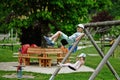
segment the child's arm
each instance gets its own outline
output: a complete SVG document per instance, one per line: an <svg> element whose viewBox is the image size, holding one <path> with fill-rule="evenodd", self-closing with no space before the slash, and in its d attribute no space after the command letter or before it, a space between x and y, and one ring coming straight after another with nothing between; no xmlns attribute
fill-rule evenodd
<svg viewBox="0 0 120 80"><path fill-rule="evenodd" d="M83 63L81 63L78 68L78 69L83 65L85 64Z"/></svg>
<svg viewBox="0 0 120 80"><path fill-rule="evenodd" d="M76 38L76 41L80 40L85 34L84 33L80 33L82 34Z"/></svg>

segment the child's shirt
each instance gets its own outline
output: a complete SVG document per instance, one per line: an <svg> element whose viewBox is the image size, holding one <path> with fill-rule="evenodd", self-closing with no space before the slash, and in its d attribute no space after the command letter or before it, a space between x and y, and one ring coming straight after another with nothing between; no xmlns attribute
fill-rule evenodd
<svg viewBox="0 0 120 80"><path fill-rule="evenodd" d="M80 67L81 63L79 60L78 61L77 60L75 64L73 64L73 66L76 70L77 69Z"/></svg>
<svg viewBox="0 0 120 80"><path fill-rule="evenodd" d="M68 40L70 43L74 43L76 38L82 34L81 32L77 32L73 34L74 35L69 36L69 40Z"/></svg>

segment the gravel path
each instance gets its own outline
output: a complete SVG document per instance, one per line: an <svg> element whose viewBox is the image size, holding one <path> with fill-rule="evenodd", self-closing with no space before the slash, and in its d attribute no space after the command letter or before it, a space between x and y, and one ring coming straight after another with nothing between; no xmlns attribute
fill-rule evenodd
<svg viewBox="0 0 120 80"><path fill-rule="evenodd" d="M37 65L30 65L32 66L27 66L23 67L23 71L32 72L40 73L51 74L57 69L57 66L53 66L49 68L50 67L40 67ZM79 72L92 72L95 70L92 68L88 67L84 65L82 66L76 71L74 71L70 69L67 67L65 67L61 68L61 69L58 74L62 73L66 73ZM16 66L19 64L16 62L0 62L0 70L9 71L16 71L16 67L13 66Z"/></svg>

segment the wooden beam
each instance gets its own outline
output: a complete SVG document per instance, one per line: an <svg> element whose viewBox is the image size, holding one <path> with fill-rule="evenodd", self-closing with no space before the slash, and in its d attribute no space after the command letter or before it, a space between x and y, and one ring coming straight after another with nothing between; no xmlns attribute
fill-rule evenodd
<svg viewBox="0 0 120 80"><path fill-rule="evenodd" d="M103 26L107 26L120 25L120 20L115 20L113 21L109 21L97 22L87 23L83 25L86 27L94 27Z"/></svg>

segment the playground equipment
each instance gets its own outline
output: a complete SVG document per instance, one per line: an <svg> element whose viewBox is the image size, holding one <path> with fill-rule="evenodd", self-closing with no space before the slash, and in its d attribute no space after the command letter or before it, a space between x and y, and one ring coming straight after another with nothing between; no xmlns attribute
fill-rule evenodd
<svg viewBox="0 0 120 80"><path fill-rule="evenodd" d="M62 39L61 42L63 46L67 45L69 43L65 40L67 39ZM73 49L72 53L76 52L77 51L77 47L79 46L75 45L77 46ZM73 45L70 45L68 48L69 51L71 49Z"/></svg>
<svg viewBox="0 0 120 80"><path fill-rule="evenodd" d="M88 37L91 41L91 42L94 46L102 58L104 57L104 53L102 51L95 42L91 35L90 34L86 29L85 31ZM118 75L112 66L109 62L108 60L106 63L108 67L116 78L118 79L116 80L119 80L119 76ZM92 80L94 79L89 79ZM117 46L117 45L116 44L116 46ZM115 49L114 48L114 50L115 50Z"/></svg>
<svg viewBox="0 0 120 80"><path fill-rule="evenodd" d="M22 65L23 62L22 57L19 57L19 61L17 62L20 63L16 66L13 67L17 67L17 78L20 79L22 78L22 67L26 67Z"/></svg>
<svg viewBox="0 0 120 80"><path fill-rule="evenodd" d="M105 63L106 63L108 67L113 74L117 80L120 80L120 77L119 76L112 66L109 62L110 61L107 61L110 56L113 52L118 44L119 44L120 40L120 34L117 39L112 46L106 55L104 57L104 53L102 51L95 42L93 38L86 28L92 26L92 27L103 26L109 26L116 25L120 25L120 20L115 20L117 21L106 21L102 22L90 23L84 24L85 28L84 30L86 34L90 40L91 42L94 46L100 55L103 59L102 60L96 69L90 77L89 80L94 80L97 75ZM76 47L79 42L78 40L77 42L75 42L70 50L62 61L61 63L64 63L71 54L71 53L75 47ZM54 80L54 78L57 74L61 68L62 67L58 67L52 75L49 80Z"/></svg>
<svg viewBox="0 0 120 80"><path fill-rule="evenodd" d="M97 75L100 70L101 70L103 66L107 61L108 59L111 55L119 43L120 41L120 36L119 36L113 45L108 52L104 57L101 62L100 62L98 66L89 79L90 80L94 80L94 79ZM112 72L115 76L117 79L118 80L120 80L120 78L112 67L112 66L109 65L109 69L110 68Z"/></svg>
<svg viewBox="0 0 120 80"><path fill-rule="evenodd" d="M68 52L64 58L61 63L65 63L65 62L69 56L70 56L72 52L79 42L79 39L78 41L74 43L72 47ZM54 80L54 78L62 67L58 67L52 75L49 80Z"/></svg>

